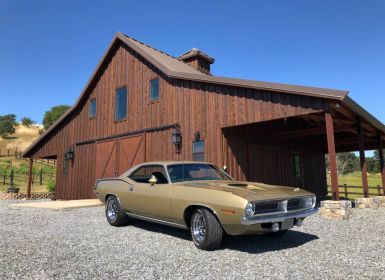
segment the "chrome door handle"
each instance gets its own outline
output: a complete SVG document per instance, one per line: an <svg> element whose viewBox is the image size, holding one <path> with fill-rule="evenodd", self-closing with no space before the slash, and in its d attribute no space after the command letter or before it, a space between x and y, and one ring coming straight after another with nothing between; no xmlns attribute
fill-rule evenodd
<svg viewBox="0 0 385 280"><path fill-rule="evenodd" d="M129 191L133 191L134 189L133 185L132 187L131 185L129 188Z"/></svg>

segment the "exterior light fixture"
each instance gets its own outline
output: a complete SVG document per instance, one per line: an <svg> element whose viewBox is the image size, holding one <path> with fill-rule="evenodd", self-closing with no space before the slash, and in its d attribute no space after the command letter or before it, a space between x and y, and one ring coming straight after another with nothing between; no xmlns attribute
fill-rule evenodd
<svg viewBox="0 0 385 280"><path fill-rule="evenodd" d="M71 148L70 148L66 151L65 155L65 159L68 160L73 160L74 154L74 150Z"/></svg>
<svg viewBox="0 0 385 280"><path fill-rule="evenodd" d="M175 127L172 132L172 143L176 146L177 150L178 153L180 148L181 142L181 134L180 129L179 127Z"/></svg>

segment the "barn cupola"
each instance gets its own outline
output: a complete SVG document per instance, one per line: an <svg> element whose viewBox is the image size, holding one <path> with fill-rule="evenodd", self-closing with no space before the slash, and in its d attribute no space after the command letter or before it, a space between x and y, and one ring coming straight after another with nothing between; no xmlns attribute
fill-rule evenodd
<svg viewBox="0 0 385 280"><path fill-rule="evenodd" d="M214 63L214 58L211 57L196 48L194 48L179 57L178 56L178 60L182 61L188 64L205 74L211 75L210 70L210 65Z"/></svg>

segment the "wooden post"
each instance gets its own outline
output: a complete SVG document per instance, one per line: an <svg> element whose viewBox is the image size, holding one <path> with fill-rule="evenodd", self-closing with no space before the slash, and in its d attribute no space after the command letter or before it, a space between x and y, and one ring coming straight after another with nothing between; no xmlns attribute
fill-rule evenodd
<svg viewBox="0 0 385 280"><path fill-rule="evenodd" d="M31 196L32 179L33 164L33 160L31 157L29 160L29 171L28 175L27 192L27 198L30 198Z"/></svg>
<svg viewBox="0 0 385 280"><path fill-rule="evenodd" d="M367 169L366 165L365 150L364 137L362 129L361 121L359 118L357 122L358 124L357 130L358 128L359 146L360 161L361 171L362 181L363 191L364 197L369 197L368 186Z"/></svg>
<svg viewBox="0 0 385 280"><path fill-rule="evenodd" d="M383 143L380 130L377 132L378 148L380 163L380 173L381 173L383 192L385 196L385 169L384 156L383 149L384 151Z"/></svg>
<svg viewBox="0 0 385 280"><path fill-rule="evenodd" d="M41 186L42 185L43 177L43 172L42 168L40 168L39 179L39 185Z"/></svg>
<svg viewBox="0 0 385 280"><path fill-rule="evenodd" d="M348 197L347 184L344 184L345 197L347 200Z"/></svg>
<svg viewBox="0 0 385 280"><path fill-rule="evenodd" d="M333 200L339 200L339 192L338 179L337 170L336 155L335 146L334 131L333 120L331 115L330 112L326 112L325 115L326 130L327 138L328 149L329 159L329 167L330 169L331 183Z"/></svg>

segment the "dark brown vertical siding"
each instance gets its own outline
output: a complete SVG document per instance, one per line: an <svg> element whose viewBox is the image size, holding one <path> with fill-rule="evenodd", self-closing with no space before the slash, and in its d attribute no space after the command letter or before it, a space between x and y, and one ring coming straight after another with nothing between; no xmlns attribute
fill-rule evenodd
<svg viewBox="0 0 385 280"><path fill-rule="evenodd" d="M146 133L146 160L192 160L192 142L196 131L200 132L201 138L206 142L206 160L222 166L225 164L229 166L235 176L245 180L247 175L248 155L253 153L242 150L248 145L234 148L227 145L228 139L223 137L222 129L227 127L324 111L327 107L327 101L311 97L276 93L189 81L168 79L139 55L127 47L118 45L92 84L79 109L73 113L64 124L52 131L47 140L33 151L33 158L56 156L58 161L57 197L67 199L93 197L92 189L95 177L95 149L94 144L75 146L76 143L126 132L176 123L180 123L182 135L182 149L178 155L171 141L171 130L166 130ZM114 105L115 89L126 85L128 92L128 115L126 120L114 122ZM75 148L75 159L69 170L68 176L64 179L62 172L64 153L70 147ZM151 103L149 99L149 80L156 77L160 78L160 100ZM97 107L96 119L88 118L88 100L96 97ZM312 157L307 168L321 172L324 163ZM261 158L268 160L268 152L261 152ZM280 170L286 169L282 162L279 161ZM279 153L277 155L280 159L285 156ZM280 177L285 177L286 173L280 173Z"/></svg>

